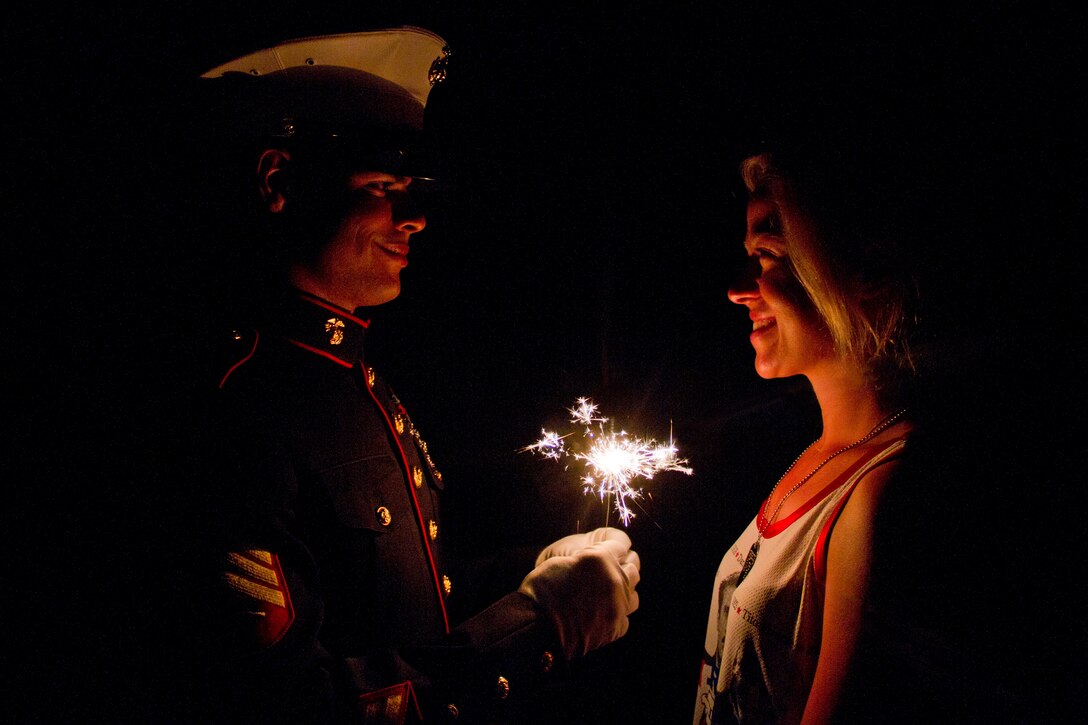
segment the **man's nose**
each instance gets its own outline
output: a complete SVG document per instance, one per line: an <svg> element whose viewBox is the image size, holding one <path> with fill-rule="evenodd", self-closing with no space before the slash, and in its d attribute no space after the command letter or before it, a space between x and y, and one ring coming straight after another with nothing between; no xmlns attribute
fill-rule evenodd
<svg viewBox="0 0 1088 725"><path fill-rule="evenodd" d="M402 194L395 201L392 208L394 226L399 230L408 232L409 234L421 231L426 227L426 219L422 206L409 194Z"/></svg>

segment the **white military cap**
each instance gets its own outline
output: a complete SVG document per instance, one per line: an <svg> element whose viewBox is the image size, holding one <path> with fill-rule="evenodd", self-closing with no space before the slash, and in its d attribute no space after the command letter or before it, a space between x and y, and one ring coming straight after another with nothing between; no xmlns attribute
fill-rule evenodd
<svg viewBox="0 0 1088 725"><path fill-rule="evenodd" d="M407 26L396 28L296 39L254 52L214 67L201 75L204 79L215 79L221 90L219 111L226 115L222 120L240 132L261 136L336 139L342 142L364 143L381 155L404 156L423 128L424 111L433 85L445 79L449 50L444 40L431 31Z"/></svg>

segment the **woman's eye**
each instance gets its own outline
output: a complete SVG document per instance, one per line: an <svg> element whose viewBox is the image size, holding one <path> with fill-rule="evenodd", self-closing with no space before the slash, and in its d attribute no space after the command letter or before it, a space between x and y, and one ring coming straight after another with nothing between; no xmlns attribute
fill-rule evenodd
<svg viewBox="0 0 1088 725"><path fill-rule="evenodd" d="M365 184L364 188L377 196L384 196L388 190L389 186L389 182L385 181L372 181Z"/></svg>
<svg viewBox="0 0 1088 725"><path fill-rule="evenodd" d="M753 232L761 234L775 235L776 236L781 234L781 223L777 214L772 213L767 215L761 219L754 225Z"/></svg>
<svg viewBox="0 0 1088 725"><path fill-rule="evenodd" d="M762 261L763 260L773 261L778 260L781 256L774 252L765 248L758 248L754 250L753 256Z"/></svg>

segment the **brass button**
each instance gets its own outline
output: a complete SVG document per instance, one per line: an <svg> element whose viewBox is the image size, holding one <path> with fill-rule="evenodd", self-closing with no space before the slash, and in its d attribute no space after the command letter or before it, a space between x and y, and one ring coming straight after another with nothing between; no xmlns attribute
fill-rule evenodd
<svg viewBox="0 0 1088 725"><path fill-rule="evenodd" d="M442 575L442 586L444 591L446 595L450 594L452 587L452 583L450 579L447 575Z"/></svg>
<svg viewBox="0 0 1088 725"><path fill-rule="evenodd" d="M423 482L424 476L422 469L418 466L414 466L412 474L413 476L413 482L416 488L420 488Z"/></svg>
<svg viewBox="0 0 1088 725"><path fill-rule="evenodd" d="M431 519L428 523L428 532L429 536L432 541L436 540L438 535L438 525L435 520Z"/></svg>
<svg viewBox="0 0 1088 725"><path fill-rule="evenodd" d="M451 703L446 705L446 709L451 719L455 720L459 718L459 710L455 704Z"/></svg>
<svg viewBox="0 0 1088 725"><path fill-rule="evenodd" d="M403 434L405 426L405 424L403 416L397 413L394 417L394 423L396 430L398 434Z"/></svg>
<svg viewBox="0 0 1088 725"><path fill-rule="evenodd" d="M390 525L392 521L392 516L390 510L384 506L379 506L375 512L379 523L384 527Z"/></svg>
<svg viewBox="0 0 1088 725"><path fill-rule="evenodd" d="M554 664L554 657L552 653L548 651L544 651L541 657L540 661L543 672L549 672L552 668Z"/></svg>
<svg viewBox="0 0 1088 725"><path fill-rule="evenodd" d="M499 676L496 685L496 694L499 699L505 699L509 696L510 690L510 686L508 681L505 677Z"/></svg>

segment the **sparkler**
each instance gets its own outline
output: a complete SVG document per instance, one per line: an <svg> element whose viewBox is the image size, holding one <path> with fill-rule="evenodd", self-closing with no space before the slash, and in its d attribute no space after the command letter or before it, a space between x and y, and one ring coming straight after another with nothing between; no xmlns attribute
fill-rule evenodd
<svg viewBox="0 0 1088 725"><path fill-rule="evenodd" d="M687 461L678 457L678 450L673 442L671 433L667 444L658 444L656 440L633 436L622 430L617 432L610 426L606 432L605 425L610 420L601 415L597 406L588 398L582 397L567 411L571 414L570 422L581 426L581 437L575 437L575 431L562 435L542 428L540 440L521 449L556 461L569 457L582 462L585 472L581 479L584 494L595 493L602 501L614 499L616 510L625 527L635 515L629 505L642 497L642 491L631 484L634 479L652 480L657 473L664 471L676 471L691 475L694 470L687 466Z"/></svg>

